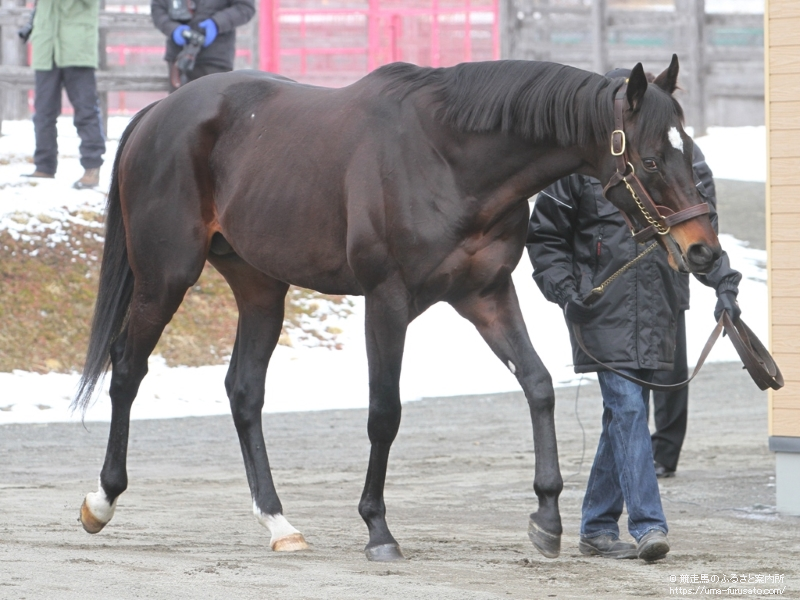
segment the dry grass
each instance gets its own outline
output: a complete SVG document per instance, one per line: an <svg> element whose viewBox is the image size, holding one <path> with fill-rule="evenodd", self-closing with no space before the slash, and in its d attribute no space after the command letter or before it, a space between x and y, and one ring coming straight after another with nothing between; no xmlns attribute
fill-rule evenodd
<svg viewBox="0 0 800 600"><path fill-rule="evenodd" d="M42 217L22 234L0 229L0 371L7 372L16 369L39 372L80 370L83 364L97 287L103 240L102 216L92 213L72 213L68 219L56 221ZM232 350L238 314L232 293L219 273L208 263L199 281L187 294L182 306L165 331L155 351L166 359L168 364L197 366L222 363ZM281 343L321 345L334 349L339 347L335 328L327 325L328 316L347 317L351 312L352 302L345 296L327 296L293 287L287 296L286 315ZM18 215L19 223L28 223L30 215Z"/></svg>

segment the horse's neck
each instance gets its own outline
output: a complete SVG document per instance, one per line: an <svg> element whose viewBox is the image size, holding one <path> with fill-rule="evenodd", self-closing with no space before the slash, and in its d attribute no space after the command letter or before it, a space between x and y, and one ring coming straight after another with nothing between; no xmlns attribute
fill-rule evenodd
<svg viewBox="0 0 800 600"><path fill-rule="evenodd" d="M576 146L570 147L560 147L553 144L536 144L501 134L465 134L458 141L458 150L451 164L464 189L476 197L499 194L515 198L529 197L561 178L575 172L597 177L593 156L593 148Z"/></svg>

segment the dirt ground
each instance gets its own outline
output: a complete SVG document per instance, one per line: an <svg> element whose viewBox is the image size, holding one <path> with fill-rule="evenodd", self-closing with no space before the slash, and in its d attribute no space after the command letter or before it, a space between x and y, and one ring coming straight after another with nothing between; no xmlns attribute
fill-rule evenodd
<svg viewBox="0 0 800 600"><path fill-rule="evenodd" d="M708 364L692 389L689 431L677 477L661 482L672 550L666 560L653 564L582 557L577 548L580 504L599 432L600 398L596 384L582 386L576 408L576 387L558 390L557 427L565 489L560 500L565 531L560 558L549 560L539 555L526 538L527 514L536 507L532 486L533 451L527 407L520 393L425 400L405 405L402 426L391 457L386 493L389 523L409 560L386 565L369 563L361 552L368 536L357 510L368 454L365 410L268 415L264 418L273 470L288 519L305 534L313 549L292 555L270 552L267 533L251 515L249 494L232 420L222 417L132 422L129 462L130 484L109 527L95 537L84 533L76 518L84 493L93 490L103 457L108 424L7 425L0 432L0 598L151 598L360 598L586 598L667 597L683 576L783 575L784 597L800 598L800 518L775 514L774 458L767 448L766 399L737 364Z"/></svg>
<svg viewBox="0 0 800 600"><path fill-rule="evenodd" d="M689 430L677 476L660 482L672 550L666 559L654 564L583 557L577 549L580 507L599 432L601 401L597 384L565 389L557 390L556 421L564 487L561 504L564 532L561 557L549 561L536 552L526 537L527 517L536 505L532 485L534 455L528 411L521 393L425 400L405 405L402 426L391 457L386 492L389 523L409 560L388 565L369 563L362 552L368 533L357 511L369 451L364 410L266 415L264 420L273 471L286 515L313 546L309 551L289 555L271 552L268 533L254 519L239 448L230 416L133 422L129 450L129 490L120 498L116 516L101 534L89 536L76 520L84 493L94 490L104 454L107 423L0 426L0 599L39 599L144 598L159 600L222 598L361 599L619 598L676 596L675 587L696 594L759 597L752 589L780 589L784 598L800 598L800 518L775 513L774 456L768 451L766 398L737 364L708 364L691 387ZM763 201L763 186L718 182L722 230L763 248L763 216L754 219L748 208ZM782 576L780 583L722 583L733 576ZM704 575L713 583L698 583Z"/></svg>

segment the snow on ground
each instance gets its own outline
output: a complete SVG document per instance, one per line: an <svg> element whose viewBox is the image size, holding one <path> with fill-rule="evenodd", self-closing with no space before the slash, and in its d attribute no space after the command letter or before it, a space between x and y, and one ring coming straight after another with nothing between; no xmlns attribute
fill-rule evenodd
<svg viewBox="0 0 800 600"><path fill-rule="evenodd" d="M417 319L408 330L400 393L404 402L425 397L500 392L520 389L515 378L490 351L473 327L448 305L438 303ZM300 411L367 406L367 367L363 328L364 300L357 297L355 309L342 334L344 350L278 346L273 356L267 378L266 412ZM56 180L37 181L35 187L19 176L34 169L26 159L33 154L33 134L30 122L4 122L0 146L0 228L18 228L20 219L11 218L17 211L63 219L67 209L83 207L101 211L105 195L95 191L75 191L70 186L83 172L78 164L77 137L68 118L59 120L60 164ZM149 375L144 379L132 411L132 418L140 419L229 414L224 388L225 365L168 368L160 357L151 357ZM0 374L0 423L74 421L81 417L69 414L68 404L78 382L78 374L41 374L19 371ZM567 330L557 305L546 302L531 279L529 260L524 256L513 276L531 339L558 386L575 383ZM765 128L752 127L731 129L713 128L699 141L717 178L763 181L765 172ZM734 266L745 274L739 297L745 319L761 340L767 339L766 253L728 236L720 236ZM714 292L692 280L692 309L686 314L690 363L697 357L713 325ZM108 377L103 391L85 416L88 421L109 420ZM708 360L725 361L739 359L727 338L720 340ZM125 118L111 118L109 135L116 140L127 122ZM102 169L102 190L109 186L110 166ZM117 146L112 139L106 156L108 165Z"/></svg>
<svg viewBox="0 0 800 600"><path fill-rule="evenodd" d="M712 170L715 178L745 181L766 181L766 152L767 134L764 126L752 127L738 127L734 128L710 127L706 136L695 138L697 144L704 154L708 163ZM689 133L691 128L686 128Z"/></svg>

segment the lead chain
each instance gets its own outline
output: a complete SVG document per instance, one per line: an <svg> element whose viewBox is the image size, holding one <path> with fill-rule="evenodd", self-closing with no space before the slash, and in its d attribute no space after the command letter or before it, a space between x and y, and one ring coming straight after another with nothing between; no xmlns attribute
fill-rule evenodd
<svg viewBox="0 0 800 600"><path fill-rule="evenodd" d="M599 295L604 293L606 287L617 278L658 246L658 242L654 242L636 257L627 263L613 274L600 285L592 290L592 293Z"/></svg>
<svg viewBox="0 0 800 600"><path fill-rule="evenodd" d="M623 178L623 181L628 190L647 221L650 225L654 226L661 235L665 235L669 230L669 228L665 228L660 222L654 219L644 206L637 194L629 183L627 179Z"/></svg>

